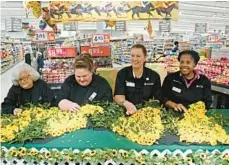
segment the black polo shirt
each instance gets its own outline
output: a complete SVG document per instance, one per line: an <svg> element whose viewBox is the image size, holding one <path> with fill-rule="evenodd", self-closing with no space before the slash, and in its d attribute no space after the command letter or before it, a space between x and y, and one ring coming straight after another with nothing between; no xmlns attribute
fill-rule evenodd
<svg viewBox="0 0 229 165"><path fill-rule="evenodd" d="M52 90L50 89L48 85L44 80L38 79L39 80L35 81L33 87L29 89L24 89L19 86L12 85L12 87L10 88L8 93L4 101L1 105L2 113L5 113L12 114L15 108L19 108L21 106L27 104L25 103L39 104L50 103L53 107L55 100L54 95Z"/></svg>
<svg viewBox="0 0 229 165"><path fill-rule="evenodd" d="M192 104L199 101L203 101L208 109L212 103L211 90L211 84L207 77L203 75L200 75L194 80L189 88L188 89L186 85L183 77L180 73L180 71L178 71L178 72L167 75L167 76L164 81L162 88L162 101L164 105L169 100L176 103L180 103L187 107L191 104Z"/></svg>
<svg viewBox="0 0 229 165"><path fill-rule="evenodd" d="M67 78L64 82L61 87L61 89L57 97L57 106L59 102L64 99L67 99L80 105L82 105L86 103L86 102L95 101L112 101L113 99L112 94L112 90L110 86L106 80L102 77L94 74L93 75L92 81L88 86L84 87L78 84L75 78L75 75L72 75Z"/></svg>
<svg viewBox="0 0 229 165"><path fill-rule="evenodd" d="M133 75L133 71L132 66L130 66L122 69L118 72L116 80L115 90L114 95L125 95L125 99L133 103L134 104L139 104L149 100L150 99L160 100L161 98L161 83L159 74L152 70L146 67L144 67L143 72L143 74L141 78L135 78Z"/></svg>

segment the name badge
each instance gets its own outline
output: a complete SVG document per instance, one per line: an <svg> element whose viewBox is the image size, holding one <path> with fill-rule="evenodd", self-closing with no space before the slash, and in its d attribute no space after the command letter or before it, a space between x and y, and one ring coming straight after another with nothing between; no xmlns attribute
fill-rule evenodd
<svg viewBox="0 0 229 165"><path fill-rule="evenodd" d="M196 88L203 88L203 85L196 85Z"/></svg>
<svg viewBox="0 0 229 165"><path fill-rule="evenodd" d="M177 88L178 87L173 87L172 90L178 93L181 93L181 89Z"/></svg>
<svg viewBox="0 0 229 165"><path fill-rule="evenodd" d="M131 82L126 82L126 86L131 87L135 87L135 83Z"/></svg>
<svg viewBox="0 0 229 165"><path fill-rule="evenodd" d="M93 92L91 96L89 98L90 101L94 101L93 100L97 95L97 93Z"/></svg>
<svg viewBox="0 0 229 165"><path fill-rule="evenodd" d="M154 83L144 83L145 86L150 86L154 85Z"/></svg>

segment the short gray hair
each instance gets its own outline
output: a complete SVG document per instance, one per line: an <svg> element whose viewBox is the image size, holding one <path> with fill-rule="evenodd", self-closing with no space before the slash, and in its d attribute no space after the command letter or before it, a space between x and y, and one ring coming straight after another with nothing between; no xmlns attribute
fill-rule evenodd
<svg viewBox="0 0 229 165"><path fill-rule="evenodd" d="M20 85L18 83L20 73L24 72L28 72L29 74L32 78L34 82L38 80L40 78L40 74L32 67L29 65L25 63L21 65L14 69L12 76L12 83L16 86Z"/></svg>

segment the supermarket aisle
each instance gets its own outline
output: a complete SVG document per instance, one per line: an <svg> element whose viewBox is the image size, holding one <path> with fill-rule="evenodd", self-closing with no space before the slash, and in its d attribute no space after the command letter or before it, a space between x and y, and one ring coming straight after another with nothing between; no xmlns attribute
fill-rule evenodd
<svg viewBox="0 0 229 165"><path fill-rule="evenodd" d="M11 82L12 74L12 73L15 68L16 67L21 64L24 63L24 60L20 62L13 67L2 74L1 75L0 80L1 78L1 103L2 103L7 94L9 89L12 85L12 80Z"/></svg>

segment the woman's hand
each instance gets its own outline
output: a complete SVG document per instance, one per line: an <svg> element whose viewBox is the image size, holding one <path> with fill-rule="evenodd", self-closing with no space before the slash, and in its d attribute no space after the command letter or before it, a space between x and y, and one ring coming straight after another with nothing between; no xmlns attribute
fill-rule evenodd
<svg viewBox="0 0 229 165"><path fill-rule="evenodd" d="M13 112L14 115L19 115L22 111L23 110L19 108L15 108Z"/></svg>
<svg viewBox="0 0 229 165"><path fill-rule="evenodd" d="M137 110L134 104L128 101L124 101L123 104L123 105L126 109L127 110L126 114L129 115L131 115L137 112Z"/></svg>
<svg viewBox="0 0 229 165"><path fill-rule="evenodd" d="M176 111L182 112L186 112L187 110L184 105L183 107L183 104L178 104L171 101L167 101L165 105L170 108L171 108Z"/></svg>
<svg viewBox="0 0 229 165"><path fill-rule="evenodd" d="M58 105L61 110L67 110L73 112L81 108L80 107L77 103L75 103L66 99L62 100L61 100Z"/></svg>
<svg viewBox="0 0 229 165"><path fill-rule="evenodd" d="M176 111L185 112L188 110L181 104L177 104L175 103L172 108Z"/></svg>

